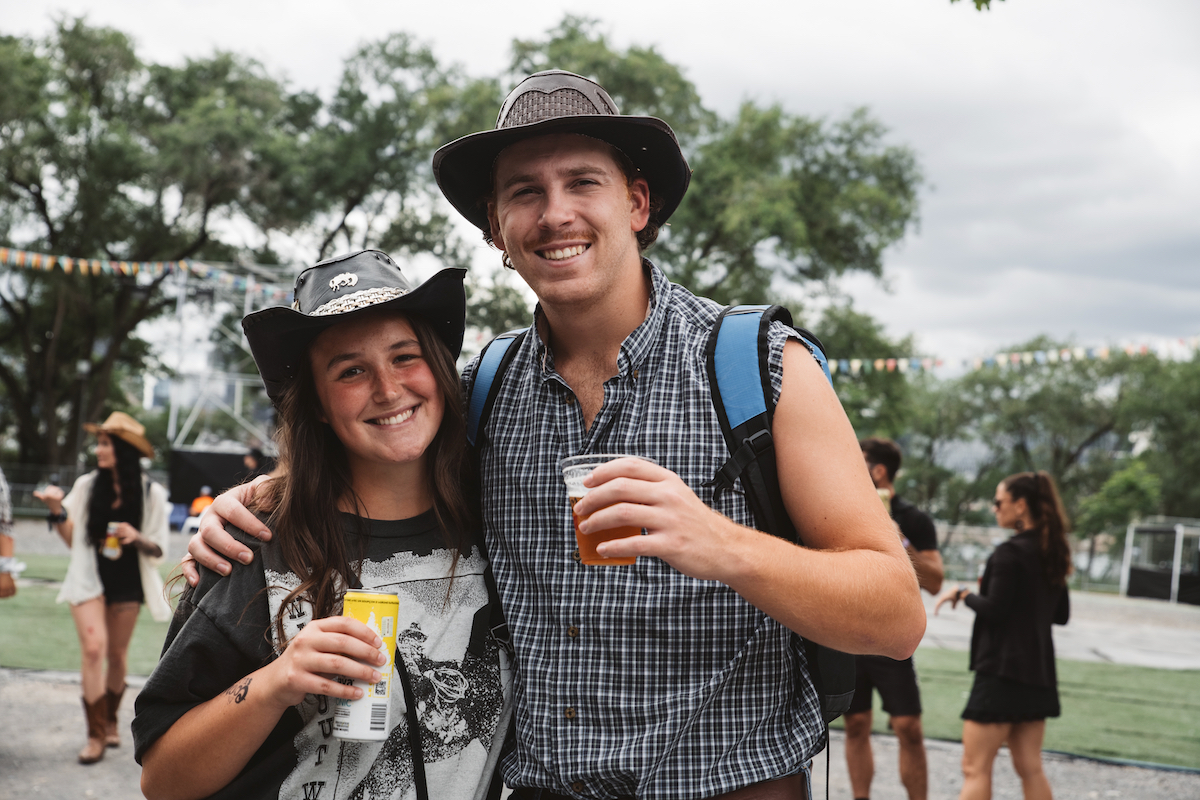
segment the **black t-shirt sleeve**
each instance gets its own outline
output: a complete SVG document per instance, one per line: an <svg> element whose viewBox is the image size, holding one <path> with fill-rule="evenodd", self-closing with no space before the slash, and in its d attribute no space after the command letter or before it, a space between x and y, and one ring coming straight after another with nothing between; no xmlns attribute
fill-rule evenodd
<svg viewBox="0 0 1200 800"><path fill-rule="evenodd" d="M915 550L920 551L938 550L936 527L931 517L910 503L900 501L893 504L893 517L903 536L909 540Z"/></svg>
<svg viewBox="0 0 1200 800"><path fill-rule="evenodd" d="M260 554L249 566L234 563L230 576L225 578L205 569L198 587L185 593L170 626L160 660L136 700L133 727L136 760L140 763L146 750L189 710L226 691L241 678L269 662L274 656L267 636L270 617ZM257 550L257 542L238 536L239 540Z"/></svg>

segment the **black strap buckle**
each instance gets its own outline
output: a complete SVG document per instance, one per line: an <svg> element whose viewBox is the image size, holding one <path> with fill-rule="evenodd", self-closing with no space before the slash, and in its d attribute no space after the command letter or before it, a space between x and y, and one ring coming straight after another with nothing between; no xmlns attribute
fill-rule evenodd
<svg viewBox="0 0 1200 800"><path fill-rule="evenodd" d="M714 478L704 484L705 487L715 487L714 499L724 491L732 488L745 469L762 455L771 451L773 447L773 439L769 430L762 429L743 439L738 448L718 471Z"/></svg>

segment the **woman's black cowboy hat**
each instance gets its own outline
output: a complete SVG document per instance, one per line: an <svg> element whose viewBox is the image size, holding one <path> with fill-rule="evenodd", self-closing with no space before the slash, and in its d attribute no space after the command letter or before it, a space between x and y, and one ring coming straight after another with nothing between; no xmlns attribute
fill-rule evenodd
<svg viewBox="0 0 1200 800"><path fill-rule="evenodd" d="M393 310L420 317L428 322L456 359L461 350L465 325L464 269L454 268L443 269L422 284L413 286L390 257L379 251L366 250L322 261L304 271L296 278L293 307L273 307L249 314L241 322L270 399L277 401L292 378L301 359L307 358L308 346L321 331L366 311Z"/></svg>
<svg viewBox="0 0 1200 800"><path fill-rule="evenodd" d="M669 124L655 117L620 115L615 103L602 87L587 78L561 70L551 70L528 76L510 92L500 110L495 129L468 135L441 147L433 156L433 170L442 193L465 218L485 232L490 229L485 199L492 194L493 164L503 149L525 138L556 133L577 133L605 141L622 151L647 180L652 195L661 199L662 206L650 221L662 225L680 204L690 181L691 171Z"/></svg>

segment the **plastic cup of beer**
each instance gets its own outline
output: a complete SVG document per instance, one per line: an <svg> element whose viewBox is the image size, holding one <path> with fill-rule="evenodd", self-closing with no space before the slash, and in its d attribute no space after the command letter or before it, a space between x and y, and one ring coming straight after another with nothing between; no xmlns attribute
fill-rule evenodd
<svg viewBox="0 0 1200 800"><path fill-rule="evenodd" d="M565 458L558 462L564 479L571 504L576 538L582 564L594 566L622 566L636 564L636 557L607 558L599 555L596 550L598 545L605 542L642 534L642 528L628 526L604 530L589 534L581 533L578 526L583 519L574 513L574 506L590 491L582 484L595 468L605 463L622 458L635 458L653 463L653 459L644 457L618 454L589 454Z"/></svg>

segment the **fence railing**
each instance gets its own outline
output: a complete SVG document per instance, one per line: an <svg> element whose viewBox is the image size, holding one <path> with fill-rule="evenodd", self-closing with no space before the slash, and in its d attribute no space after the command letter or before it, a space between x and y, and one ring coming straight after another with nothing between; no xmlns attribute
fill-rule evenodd
<svg viewBox="0 0 1200 800"><path fill-rule="evenodd" d="M996 527L957 525L935 522L938 534L939 548L945 568L945 580L950 581L977 581L982 575L988 558L995 547L1013 534L1011 530ZM1069 580L1071 588L1086 589L1090 591L1115 592L1119 590L1122 558L1120 552L1107 551L1090 554L1088 539L1074 541L1073 563L1076 570Z"/></svg>
<svg viewBox="0 0 1200 800"><path fill-rule="evenodd" d="M2 464L0 466L9 485L14 517L35 517L45 515L46 506L33 497L33 492L54 482L68 492L80 475L90 471L93 467L80 468L76 465L58 466L19 464ZM150 470L146 473L154 480L167 486L167 473L161 470Z"/></svg>

